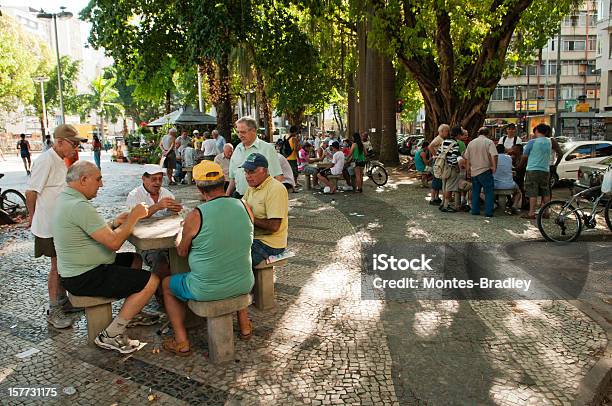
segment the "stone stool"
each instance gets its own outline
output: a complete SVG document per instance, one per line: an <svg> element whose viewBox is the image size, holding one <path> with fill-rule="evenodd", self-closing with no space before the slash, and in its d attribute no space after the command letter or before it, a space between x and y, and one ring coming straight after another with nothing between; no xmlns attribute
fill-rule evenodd
<svg viewBox="0 0 612 406"><path fill-rule="evenodd" d="M233 313L246 308L251 304L250 294L246 294L236 297L222 300L202 302L203 301L189 301L188 306L196 315L207 318L209 357L214 364L234 360L234 345L233 322L232 318Z"/></svg>
<svg viewBox="0 0 612 406"><path fill-rule="evenodd" d="M185 179L187 184L190 185L191 185L192 179L192 174L193 168L191 167L185 167L181 169L183 170L181 171L186 172Z"/></svg>
<svg viewBox="0 0 612 406"><path fill-rule="evenodd" d="M85 308L85 312L87 323L88 339L88 343L92 344L97 335L111 323L112 319L112 302L118 300L111 298L81 296L77 296L69 294L69 299L74 307L81 307Z"/></svg>
<svg viewBox="0 0 612 406"><path fill-rule="evenodd" d="M255 274L254 299L255 307L260 310L267 310L273 308L275 304L274 273L275 268L283 266L287 264L287 259L283 260L268 264L264 261L255 266L254 270Z"/></svg>
<svg viewBox="0 0 612 406"><path fill-rule="evenodd" d="M337 184L338 180L340 180L345 179L340 175L330 175L326 178L332 183L333 186L337 188Z"/></svg>

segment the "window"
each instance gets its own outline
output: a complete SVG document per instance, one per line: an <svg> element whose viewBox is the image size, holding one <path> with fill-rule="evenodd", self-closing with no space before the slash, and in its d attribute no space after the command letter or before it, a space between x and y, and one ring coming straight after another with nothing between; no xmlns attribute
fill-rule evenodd
<svg viewBox="0 0 612 406"><path fill-rule="evenodd" d="M602 54L601 39L601 35L598 34L597 39L597 43L596 50L597 50L596 54L597 56L601 56Z"/></svg>
<svg viewBox="0 0 612 406"><path fill-rule="evenodd" d="M561 99L567 100L569 99L573 99L573 94L572 90L573 90L571 86L561 86Z"/></svg>
<svg viewBox="0 0 612 406"><path fill-rule="evenodd" d="M565 51L584 51L585 49L586 43L585 45L585 40L567 40L563 41L563 46L562 50Z"/></svg>
<svg viewBox="0 0 612 406"><path fill-rule="evenodd" d="M598 43L597 37L593 36L590 36L588 40L588 49L589 51L593 51L597 50L597 41Z"/></svg>
<svg viewBox="0 0 612 406"><path fill-rule="evenodd" d="M557 70L557 66L556 61L551 61L548 66L548 74L551 75L556 75Z"/></svg>
<svg viewBox="0 0 612 406"><path fill-rule="evenodd" d="M551 87L553 86L547 88L548 97L546 97L550 100L554 100L555 98L555 87Z"/></svg>
<svg viewBox="0 0 612 406"><path fill-rule="evenodd" d="M595 145L595 156L597 157L601 157L612 156L612 144L602 143L600 143Z"/></svg>
<svg viewBox="0 0 612 406"><path fill-rule="evenodd" d="M612 34L610 34L609 37L609 58L612 58ZM611 3L612 5L612 2Z"/></svg>
<svg viewBox="0 0 612 406"><path fill-rule="evenodd" d="M498 86L493 92L491 98L494 101L511 100L515 98L515 88L511 86Z"/></svg>
<svg viewBox="0 0 612 406"><path fill-rule="evenodd" d="M592 152L593 146L591 143L590 145L586 145L580 146L571 151L566 157L565 160L568 161L574 160L587 159L592 157Z"/></svg>

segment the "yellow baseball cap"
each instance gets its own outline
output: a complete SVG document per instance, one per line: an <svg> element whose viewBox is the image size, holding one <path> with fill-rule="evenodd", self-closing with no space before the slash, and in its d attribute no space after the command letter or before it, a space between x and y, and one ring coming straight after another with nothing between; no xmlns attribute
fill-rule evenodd
<svg viewBox="0 0 612 406"><path fill-rule="evenodd" d="M199 164L193 167L192 175L194 180L199 181L216 181L224 178L223 170L222 170L221 166L211 161L205 160Z"/></svg>

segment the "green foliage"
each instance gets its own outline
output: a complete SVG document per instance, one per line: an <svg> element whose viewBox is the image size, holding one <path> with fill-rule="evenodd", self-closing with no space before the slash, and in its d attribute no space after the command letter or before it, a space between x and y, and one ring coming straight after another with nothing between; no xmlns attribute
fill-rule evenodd
<svg viewBox="0 0 612 406"><path fill-rule="evenodd" d="M115 122L119 116L123 116L124 112L123 106L119 102L119 93L115 87L116 78L106 78L103 76L97 76L92 82L90 86L90 94L79 95L80 106L82 116L87 115L90 111L94 111L100 117Z"/></svg>
<svg viewBox="0 0 612 406"><path fill-rule="evenodd" d="M0 109L7 111L13 111L18 107L19 103L28 104L32 102L39 92L32 79L33 77L45 75L49 68L50 53L46 45L36 38L24 31L21 27L12 17L5 15L0 15Z"/></svg>
<svg viewBox="0 0 612 406"><path fill-rule="evenodd" d="M400 114L400 118L402 122L407 123L414 121L418 112L423 106L424 102L417 83L406 70L400 68L396 77L396 98L403 101L403 108Z"/></svg>
<svg viewBox="0 0 612 406"><path fill-rule="evenodd" d="M60 56L60 65L62 73L62 92L64 105L64 109L67 114L79 114L81 101L77 94L77 83L80 67L80 61L73 60L68 56ZM47 110L59 110L60 106L58 89L57 70L57 65L53 63L53 66L48 73L49 81L45 82L45 98Z"/></svg>

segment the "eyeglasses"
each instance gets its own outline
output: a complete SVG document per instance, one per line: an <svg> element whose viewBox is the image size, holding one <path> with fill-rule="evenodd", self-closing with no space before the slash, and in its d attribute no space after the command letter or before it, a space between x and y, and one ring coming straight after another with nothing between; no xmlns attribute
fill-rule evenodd
<svg viewBox="0 0 612 406"><path fill-rule="evenodd" d="M73 148L77 148L78 147L78 143L65 138L60 139L62 140L69 143Z"/></svg>

